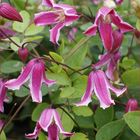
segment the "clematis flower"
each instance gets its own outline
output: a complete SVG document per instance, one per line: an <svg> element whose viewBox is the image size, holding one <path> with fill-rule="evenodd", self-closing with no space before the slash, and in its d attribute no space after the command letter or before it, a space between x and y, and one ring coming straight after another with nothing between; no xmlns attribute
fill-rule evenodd
<svg viewBox="0 0 140 140"><path fill-rule="evenodd" d="M11 19L10 20L22 22L22 18L16 9L7 3L4 2L0 4L0 16L1 16L7 19Z"/></svg>
<svg viewBox="0 0 140 140"><path fill-rule="evenodd" d="M55 83L55 81L53 80L49 80L46 78L45 71L45 65L43 61L39 58L34 58L36 59L32 59L22 71L18 78L17 79L13 79L6 82L5 85L8 88L13 90L20 89L20 86L24 84L26 81L30 79L30 83L29 86L31 94L32 100L35 102L42 102L41 86L43 82L44 83L48 86L49 86Z"/></svg>
<svg viewBox="0 0 140 140"><path fill-rule="evenodd" d="M104 46L107 51L110 51L112 47L113 41L112 33L113 31L112 27L112 23L118 27L118 28L121 32L122 33L129 32L127 31L132 31L134 29L131 25L126 22L123 21L121 17L117 14L115 10L107 7L102 7L98 12L96 16L94 24L85 31L84 33L89 36L93 36L96 35L97 28L99 30L100 36Z"/></svg>
<svg viewBox="0 0 140 140"><path fill-rule="evenodd" d="M54 25L54 26L50 31L50 41L54 43L55 44L59 43L58 42L58 41L60 34L60 30L65 26L67 26L71 24L79 18L79 16L78 16L76 11L74 7L64 4L55 4L53 0L43 0L42 3L43 5L47 5L46 6L51 8L51 10L50 11L42 12L41 12L37 14L35 14L35 18L34 21L36 25L42 25L40 26L49 25Z"/></svg>
<svg viewBox="0 0 140 140"><path fill-rule="evenodd" d="M95 64L93 64L93 68L99 69L100 68L103 66L107 65L107 67L106 74L109 79L114 81L115 80L114 73L115 72L117 68L117 64L121 57L121 52L120 54L119 49L121 45L123 39L123 35L119 30L115 30L112 35L113 37L113 44L111 50L106 52L106 53L100 56L100 60Z"/></svg>
<svg viewBox="0 0 140 140"><path fill-rule="evenodd" d="M126 105L125 112L129 112L134 111L138 109L138 101L135 99L129 99Z"/></svg>
<svg viewBox="0 0 140 140"><path fill-rule="evenodd" d="M34 132L29 134L26 134L26 137L29 139L37 139L38 135L42 128L45 132L48 132L48 140L59 140L59 133L62 133L64 136L69 137L73 135L73 133L65 132L63 127L62 126L62 125L59 114L58 113L55 109L45 109L42 113L36 125Z"/></svg>
<svg viewBox="0 0 140 140"><path fill-rule="evenodd" d="M7 92L7 88L5 87L5 83L1 78L0 80L0 112L4 112L4 108L3 103L7 101L6 92Z"/></svg>
<svg viewBox="0 0 140 140"><path fill-rule="evenodd" d="M112 86L112 85L107 78L104 72L100 70L96 70L98 71L93 71L89 74L87 86L86 91L83 96L80 102L75 104L77 105L75 106L81 106L88 105L91 100L92 93L95 92L95 94L97 97L100 103L100 107L104 109L108 107L113 104L115 104L114 100L111 97L111 95L109 89L116 94L117 97L123 94L126 90L126 88L120 89L118 89Z"/></svg>

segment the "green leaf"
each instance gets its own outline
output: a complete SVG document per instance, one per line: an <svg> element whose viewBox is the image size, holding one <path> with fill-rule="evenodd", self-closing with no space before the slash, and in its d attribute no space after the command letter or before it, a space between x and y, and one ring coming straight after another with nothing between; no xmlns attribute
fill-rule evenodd
<svg viewBox="0 0 140 140"><path fill-rule="evenodd" d="M32 121L35 121L36 122L39 118L43 110L47 108L49 105L46 103L40 103L42 104L38 104L36 108L34 110L32 114Z"/></svg>
<svg viewBox="0 0 140 140"><path fill-rule="evenodd" d="M8 74L16 72L21 71L22 66L23 68L23 63L19 61L15 60L11 60L3 62L0 66L2 74L3 73Z"/></svg>
<svg viewBox="0 0 140 140"><path fill-rule="evenodd" d="M72 109L74 113L78 116L83 116L87 117L88 116L92 116L93 115L93 111L87 106L83 106L79 107L74 106Z"/></svg>
<svg viewBox="0 0 140 140"><path fill-rule="evenodd" d="M119 134L123 129L125 125L125 124L124 120L116 120L118 121L114 121L109 123L105 125L99 129L96 135L96 140L111 140Z"/></svg>
<svg viewBox="0 0 140 140"><path fill-rule="evenodd" d="M19 48L16 46L18 45L16 45L12 43L11 42L10 46L13 51L17 52ZM22 44L20 42L20 38L16 37L11 37L12 40L19 45Z"/></svg>
<svg viewBox="0 0 140 140"><path fill-rule="evenodd" d="M38 138L38 140L47 140L47 136L42 132L40 132Z"/></svg>
<svg viewBox="0 0 140 140"><path fill-rule="evenodd" d="M2 131L1 135L0 136L0 140L6 140L6 136L4 132Z"/></svg>
<svg viewBox="0 0 140 140"><path fill-rule="evenodd" d="M35 35L43 31L44 27L42 26L36 26L35 24L31 24L26 30L25 32L25 36L28 36Z"/></svg>
<svg viewBox="0 0 140 140"><path fill-rule="evenodd" d="M61 109L57 109L59 113L59 114L61 117L62 125L64 128L64 130L69 132L73 129L74 123L72 119L62 110ZM69 111L66 109L64 109L68 111L67 112ZM72 115L71 113L70 115Z"/></svg>
<svg viewBox="0 0 140 140"><path fill-rule="evenodd" d="M28 89L23 86L19 89L21 90L16 90L15 92L15 96L20 97L24 97L30 94L30 93L29 89Z"/></svg>
<svg viewBox="0 0 140 140"><path fill-rule="evenodd" d="M119 64L121 67L127 70L128 69L132 69L135 64L136 63L134 59L128 59L126 56L124 59L123 57L122 63Z"/></svg>
<svg viewBox="0 0 140 140"><path fill-rule="evenodd" d="M124 119L127 124L131 129L131 130L137 134L139 137L140 135L140 111L135 111L131 112L128 112L128 113L124 115Z"/></svg>
<svg viewBox="0 0 140 140"><path fill-rule="evenodd" d="M87 136L85 134L81 133L75 133L71 138L70 136L70 140L88 140Z"/></svg>
<svg viewBox="0 0 140 140"><path fill-rule="evenodd" d="M128 86L132 87L135 86L133 87L139 86L140 82L140 77L139 79L140 75L140 70L138 67L137 69L129 70L125 71L122 75L123 82Z"/></svg>
<svg viewBox="0 0 140 140"><path fill-rule="evenodd" d="M62 85L71 85L71 82L69 78L65 72L61 71L60 73L55 73L47 72L47 77L50 79L56 80L56 83Z"/></svg>
<svg viewBox="0 0 140 140"><path fill-rule="evenodd" d="M19 10L23 10L25 8L25 4L26 0L19 0L21 1L17 0L11 0L11 4L12 2Z"/></svg>
<svg viewBox="0 0 140 140"><path fill-rule="evenodd" d="M136 23L136 27L139 31L140 29L140 19L137 19Z"/></svg>
<svg viewBox="0 0 140 140"><path fill-rule="evenodd" d="M60 97L63 98L67 98L72 95L75 91L75 88L73 87L65 87L61 89Z"/></svg>
<svg viewBox="0 0 140 140"><path fill-rule="evenodd" d="M97 127L98 128L99 128L108 123L112 121L114 116L114 112L113 107L110 107L104 110L102 108L98 108L95 113L94 117L95 123Z"/></svg>
<svg viewBox="0 0 140 140"><path fill-rule="evenodd" d="M81 39L76 45L69 53L66 57L65 55L65 63L69 65L70 66L75 68L76 66L78 68L82 65L87 52L88 47L84 45L82 45L90 39L91 38L87 37L85 39L85 37Z"/></svg>
<svg viewBox="0 0 140 140"><path fill-rule="evenodd" d="M23 33L28 26L30 22L30 16L28 12L26 11L21 11L20 14L22 16L23 20L23 22L19 22L15 21L13 24L13 29L18 32Z"/></svg>

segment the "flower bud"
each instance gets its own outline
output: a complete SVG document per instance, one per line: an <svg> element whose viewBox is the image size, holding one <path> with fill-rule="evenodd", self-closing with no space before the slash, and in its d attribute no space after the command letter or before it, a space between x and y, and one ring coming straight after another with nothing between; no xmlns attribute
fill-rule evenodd
<svg viewBox="0 0 140 140"><path fill-rule="evenodd" d="M129 112L134 111L138 109L138 103L136 99L129 99L126 105L125 112Z"/></svg>
<svg viewBox="0 0 140 140"><path fill-rule="evenodd" d="M118 5L122 4L123 0L115 0L116 4Z"/></svg>
<svg viewBox="0 0 140 140"><path fill-rule="evenodd" d="M25 62L28 56L29 52L27 48L19 48L18 53L19 58L24 62Z"/></svg>
<svg viewBox="0 0 140 140"><path fill-rule="evenodd" d="M0 16L1 16L10 20L12 20L22 22L22 18L16 9L7 3L1 3L0 6Z"/></svg>

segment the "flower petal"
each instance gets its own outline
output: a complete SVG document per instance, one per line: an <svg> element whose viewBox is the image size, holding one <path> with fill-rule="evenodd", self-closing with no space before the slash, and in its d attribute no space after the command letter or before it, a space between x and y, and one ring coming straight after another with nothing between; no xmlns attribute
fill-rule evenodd
<svg viewBox="0 0 140 140"><path fill-rule="evenodd" d="M103 71L99 70L97 71L93 74L94 86L94 90L96 95L99 100L100 104L100 108L101 107L104 109L108 107L112 104L115 104L113 100L112 101L110 93L109 88L106 82L106 77Z"/></svg>
<svg viewBox="0 0 140 140"><path fill-rule="evenodd" d="M14 36L16 33L12 30L6 28L2 26L0 26L0 39L6 39L8 35L8 37L10 37ZM4 32L7 36L6 36L2 33Z"/></svg>
<svg viewBox="0 0 140 140"><path fill-rule="evenodd" d="M36 62L36 63L33 68L31 75L30 84L29 84L32 100L35 102L40 102L38 103L42 102L41 86L42 85L43 75L44 65L41 64L43 63Z"/></svg>
<svg viewBox="0 0 140 140"><path fill-rule="evenodd" d="M79 16L77 15L66 15L65 17L65 21L64 22L66 26L70 25L71 24L75 21L79 19Z"/></svg>
<svg viewBox="0 0 140 140"><path fill-rule="evenodd" d="M113 52L119 49L122 43L123 39L123 34L119 31L121 30L117 30L113 31L113 35L112 33L113 37L113 46L112 50Z"/></svg>
<svg viewBox="0 0 140 140"><path fill-rule="evenodd" d="M91 97L93 90L93 73L92 71L89 75L88 80L86 91L83 96L80 102L75 104L77 106L82 106L90 104L88 103L91 102Z"/></svg>
<svg viewBox="0 0 140 140"><path fill-rule="evenodd" d="M53 7L54 3L54 0L42 0L42 5L45 5L49 7Z"/></svg>
<svg viewBox="0 0 140 140"><path fill-rule="evenodd" d="M58 44L58 40L60 35L60 30L64 27L64 23L58 23L57 25L50 30L50 41L55 44Z"/></svg>
<svg viewBox="0 0 140 140"><path fill-rule="evenodd" d="M57 111L54 109L53 111L54 119L56 124L59 128L60 129L60 133L61 133L67 137L69 137L73 135L73 133L67 132L65 132L63 126L62 128L62 124L60 118L60 117Z"/></svg>
<svg viewBox="0 0 140 140"><path fill-rule="evenodd" d="M41 114L41 115L38 122L39 122L40 125L43 130L47 132L48 130L49 125L52 123L53 119L53 109L45 109Z"/></svg>
<svg viewBox="0 0 140 140"><path fill-rule="evenodd" d="M55 24L58 22L57 19L59 15L58 14L56 11L52 11L48 12L41 12L37 14L35 14L34 24L35 22L35 24L40 26L41 24L41 26Z"/></svg>
<svg viewBox="0 0 140 140"><path fill-rule="evenodd" d="M99 30L102 41L104 46L107 51L111 51L113 44L113 39L112 34L113 30L112 32L112 27L110 23L105 23L101 22L99 25Z"/></svg>
<svg viewBox="0 0 140 140"><path fill-rule="evenodd" d="M17 79L13 79L6 82L5 85L7 88L14 90L19 89L21 85L23 85L29 78L32 68L34 64L34 60L35 59L31 60L23 70Z"/></svg>
<svg viewBox="0 0 140 140"><path fill-rule="evenodd" d="M29 139L37 139L39 132L40 134L41 128L39 124L40 123L37 123L33 133L27 134L25 134L25 137Z"/></svg>
<svg viewBox="0 0 140 140"><path fill-rule="evenodd" d="M43 82L48 86L50 86L56 83L56 81L55 80L51 80L47 79L45 73L43 75Z"/></svg>
<svg viewBox="0 0 140 140"><path fill-rule="evenodd" d="M2 80L0 78L0 112L4 112L4 108L3 104L6 97L7 88L5 86Z"/></svg>
<svg viewBox="0 0 140 140"><path fill-rule="evenodd" d="M48 140L59 140L59 130L56 124L55 123L51 124L48 128Z"/></svg>
<svg viewBox="0 0 140 140"><path fill-rule="evenodd" d="M97 25L95 24L94 24L88 28L84 33L86 35L91 36L95 36L96 34L97 29Z"/></svg>
<svg viewBox="0 0 140 140"><path fill-rule="evenodd" d="M111 17L112 22L120 29L122 33L128 32L133 30L134 28L129 24L128 23L123 21L118 14L114 11L112 15L110 15Z"/></svg>
<svg viewBox="0 0 140 140"><path fill-rule="evenodd" d="M103 55L101 55L101 57L99 61L95 64L93 64L93 68L99 69L101 67L105 65L109 62L111 58L111 54L110 53L106 53Z"/></svg>

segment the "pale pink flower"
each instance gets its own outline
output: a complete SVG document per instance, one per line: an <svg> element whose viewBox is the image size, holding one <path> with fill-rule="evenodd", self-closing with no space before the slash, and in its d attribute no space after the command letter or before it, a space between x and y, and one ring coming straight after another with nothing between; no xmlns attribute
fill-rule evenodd
<svg viewBox="0 0 140 140"><path fill-rule="evenodd" d="M62 126L61 120L59 115L57 111L54 109L45 109L42 113L37 123L33 133L27 134L26 133L26 138L33 139L37 139L39 132L40 134L41 129L42 129L46 132L48 132L48 140L59 140L59 133L62 133L64 136L69 137L73 135L73 133L67 132L65 132L63 127Z"/></svg>
<svg viewBox="0 0 140 140"><path fill-rule="evenodd" d="M123 94L126 90L126 88L120 89L118 89L113 86L112 85L107 78L104 72L100 70L96 70L98 71L93 71L89 74L87 86L86 90L80 102L75 104L77 105L75 106L81 106L88 105L91 101L91 97L93 93L94 92L98 99L100 103L100 107L104 109L109 107L110 105L115 104L114 100L111 98L111 94L109 90L109 89L114 93L115 93L117 97Z"/></svg>
<svg viewBox="0 0 140 140"><path fill-rule="evenodd" d="M121 32L122 33L129 32L127 31L132 31L134 29L131 25L126 22L124 22L120 16L119 16L115 10L107 7L103 7L101 8L100 8L97 14L93 25L87 29L84 33L89 36L95 36L96 34L97 29L99 30L100 36L102 40L104 46L107 51L110 51L113 45L113 38L112 34L113 30L112 27L112 23L118 27L118 28Z"/></svg>
<svg viewBox="0 0 140 140"><path fill-rule="evenodd" d="M42 3L44 5L51 8L51 10L50 11L42 12L41 12L37 14L35 14L35 18L34 21L36 25L42 25L40 26L50 25L54 25L54 26L50 31L50 41L54 43L55 45L56 43L57 45L60 34L60 30L65 26L67 26L71 24L75 21L78 20L79 16L78 16L76 11L74 7L64 4L57 4L53 2L55 1L51 0L43 0Z"/></svg>
<svg viewBox="0 0 140 140"><path fill-rule="evenodd" d="M42 59L38 58L34 58L36 59L32 59L22 71L18 78L17 79L13 79L6 82L5 85L8 89L17 90L15 89L20 89L20 85L21 87L26 81L30 79L30 82L29 86L31 94L32 100L35 102L42 102L42 98L41 89L42 83L44 83L48 86L49 86L55 83L55 81L54 80L50 80L46 78L45 69L45 65Z"/></svg>

